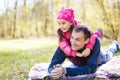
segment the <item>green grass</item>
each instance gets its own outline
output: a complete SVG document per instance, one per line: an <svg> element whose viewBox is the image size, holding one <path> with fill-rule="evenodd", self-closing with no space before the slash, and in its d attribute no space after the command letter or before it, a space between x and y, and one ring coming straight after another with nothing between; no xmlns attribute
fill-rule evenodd
<svg viewBox="0 0 120 80"><path fill-rule="evenodd" d="M27 80L28 78L28 73L31 67L35 65L36 63L49 62L50 62L51 58L53 54L56 49L57 45L57 37L55 40L54 38L52 39L45 38L45 39L27 40L0 40L0 45L1 43L0 48L0 80ZM49 41L46 41L47 40Z"/></svg>
<svg viewBox="0 0 120 80"><path fill-rule="evenodd" d="M33 43L32 44L30 40L25 40L24 44L24 40L1 40L0 43L1 44L0 47L0 80L27 80L28 78L28 73L31 67L37 63L48 62L50 62L51 58L53 54L56 49L57 45L55 44L57 44L57 40L55 39L50 39L52 38L48 39L47 38L47 43L45 43L45 39L41 40L39 40L36 44L35 41L37 40L32 40L35 42ZM106 43L106 41L103 41L101 45L102 45L103 48L106 48L109 43ZM16 47L12 46L16 44ZM120 55L120 51L119 53L116 55ZM27 43L28 44L26 45L25 43ZM106 45L104 44L105 42L106 44ZM4 47L4 48L2 47L3 45ZM6 43L7 41L7 45ZM28 43L26 42L30 42ZM21 47L22 46L24 47Z"/></svg>
<svg viewBox="0 0 120 80"><path fill-rule="evenodd" d="M36 63L49 62L51 58L52 54L52 52L50 53L43 53L45 54L36 53L28 54L30 53L19 51L17 51L13 53L11 52L0 52L0 79L5 80L27 80L27 76L30 68Z"/></svg>

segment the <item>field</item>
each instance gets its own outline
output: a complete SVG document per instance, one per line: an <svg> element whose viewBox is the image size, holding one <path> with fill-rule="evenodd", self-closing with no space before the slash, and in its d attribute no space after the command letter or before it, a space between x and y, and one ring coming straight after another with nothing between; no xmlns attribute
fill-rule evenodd
<svg viewBox="0 0 120 80"><path fill-rule="evenodd" d="M49 62L50 62L52 56L57 46L57 40L56 38L50 39L52 38L43 38L41 39L33 39L25 40L21 39L17 40L0 40L0 45L1 43L0 48L0 80L27 80L28 76L27 77L30 68L36 63Z"/></svg>
<svg viewBox="0 0 120 80"><path fill-rule="evenodd" d="M57 47L57 38L55 37L56 38L50 37L46 38L36 39L26 39L22 40L24 39L14 40L0 40L0 45L1 43L0 48L0 80L27 80L28 78L28 74L29 70L34 64L39 63L46 62L50 62L52 56ZM103 48L107 48L107 45L111 44L110 43L110 41L107 41L105 40L101 42L101 45ZM116 54L119 55L120 55L120 53Z"/></svg>

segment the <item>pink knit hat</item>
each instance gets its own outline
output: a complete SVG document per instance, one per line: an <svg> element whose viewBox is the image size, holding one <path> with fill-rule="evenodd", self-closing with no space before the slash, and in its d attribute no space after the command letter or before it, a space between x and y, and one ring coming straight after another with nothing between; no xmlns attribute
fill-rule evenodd
<svg viewBox="0 0 120 80"><path fill-rule="evenodd" d="M75 26L77 24L75 20L74 19L74 10L67 8L62 7L62 8L58 13L57 19L63 19L73 23Z"/></svg>

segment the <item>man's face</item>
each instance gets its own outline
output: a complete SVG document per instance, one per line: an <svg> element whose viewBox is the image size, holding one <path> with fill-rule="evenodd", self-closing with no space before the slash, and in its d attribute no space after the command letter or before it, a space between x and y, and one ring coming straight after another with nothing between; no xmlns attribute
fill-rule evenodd
<svg viewBox="0 0 120 80"><path fill-rule="evenodd" d="M84 34L81 30L81 32L77 32L73 31L71 37L70 41L71 43L72 49L75 50L79 50L83 48L84 48L84 47L89 41L89 39L87 39L85 40Z"/></svg>

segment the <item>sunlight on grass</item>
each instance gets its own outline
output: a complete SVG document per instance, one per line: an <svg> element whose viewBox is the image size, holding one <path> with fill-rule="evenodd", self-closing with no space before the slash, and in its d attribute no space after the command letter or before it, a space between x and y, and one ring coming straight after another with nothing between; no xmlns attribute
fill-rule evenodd
<svg viewBox="0 0 120 80"><path fill-rule="evenodd" d="M11 40L0 40L0 51L7 51L20 50L25 50L34 49L43 48L47 48L48 45L57 45L57 38L50 38L52 39L48 38L42 38L40 39L28 39L24 40L26 39Z"/></svg>

